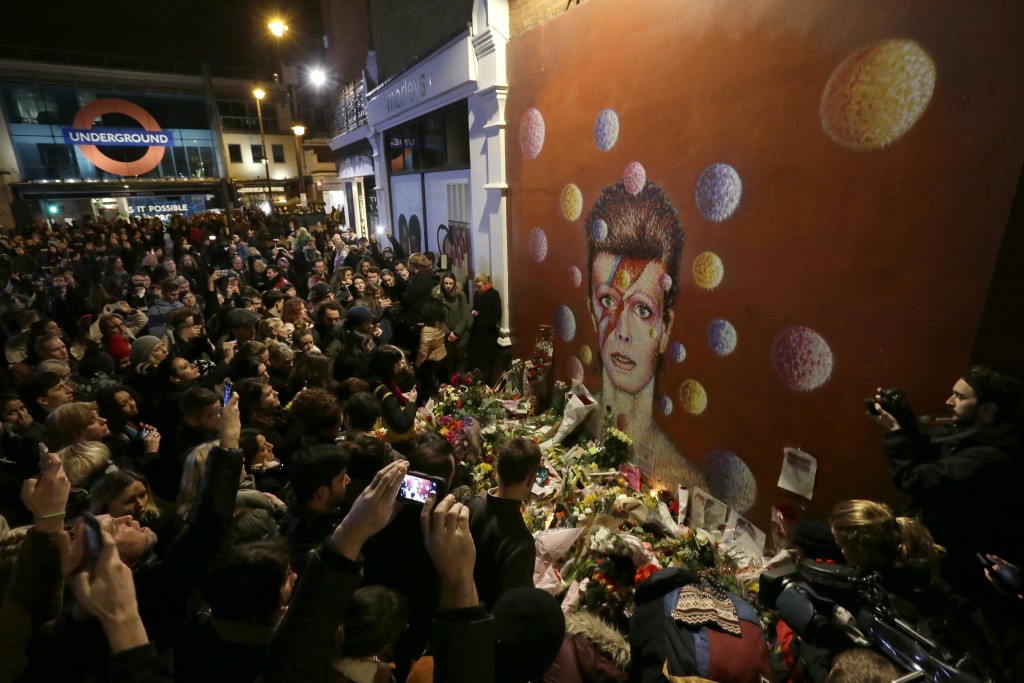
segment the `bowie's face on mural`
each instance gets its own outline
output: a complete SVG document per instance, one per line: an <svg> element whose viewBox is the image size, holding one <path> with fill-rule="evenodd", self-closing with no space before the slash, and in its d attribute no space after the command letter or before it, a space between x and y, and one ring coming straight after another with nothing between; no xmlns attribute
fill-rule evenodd
<svg viewBox="0 0 1024 683"><path fill-rule="evenodd" d="M644 260L618 256L607 252L599 252L593 260L591 303L604 369L609 379L618 390L631 394L639 393L653 381L658 364L658 356L665 351L671 331L672 313L664 314L664 293L660 285L666 272L664 264L661 260Z"/></svg>

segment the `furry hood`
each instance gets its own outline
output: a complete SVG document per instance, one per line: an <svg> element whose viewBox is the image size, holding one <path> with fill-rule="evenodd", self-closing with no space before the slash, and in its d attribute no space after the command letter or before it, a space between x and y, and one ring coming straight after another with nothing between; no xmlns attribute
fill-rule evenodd
<svg viewBox="0 0 1024 683"><path fill-rule="evenodd" d="M583 636L589 640L597 650L606 656L617 666L625 671L629 670L631 658L629 644L624 635L596 615L582 610L566 614L565 618L566 632Z"/></svg>

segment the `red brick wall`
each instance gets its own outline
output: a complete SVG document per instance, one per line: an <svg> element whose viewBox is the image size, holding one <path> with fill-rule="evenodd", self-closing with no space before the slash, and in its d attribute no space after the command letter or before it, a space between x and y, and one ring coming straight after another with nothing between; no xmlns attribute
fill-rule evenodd
<svg viewBox="0 0 1024 683"><path fill-rule="evenodd" d="M513 38L545 22L566 12L570 12L577 7L577 0L513 0L509 3L510 23L510 30Z"/></svg>

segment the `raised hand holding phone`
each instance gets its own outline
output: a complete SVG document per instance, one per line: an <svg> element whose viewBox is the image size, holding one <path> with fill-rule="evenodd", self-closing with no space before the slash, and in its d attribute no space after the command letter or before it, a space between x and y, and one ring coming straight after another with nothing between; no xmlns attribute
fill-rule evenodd
<svg viewBox="0 0 1024 683"><path fill-rule="evenodd" d="M71 486L58 455L46 453L42 465L42 471L39 477L25 480L22 486L21 499L27 509L33 514L35 530L46 532L60 532L63 528L66 507Z"/></svg>

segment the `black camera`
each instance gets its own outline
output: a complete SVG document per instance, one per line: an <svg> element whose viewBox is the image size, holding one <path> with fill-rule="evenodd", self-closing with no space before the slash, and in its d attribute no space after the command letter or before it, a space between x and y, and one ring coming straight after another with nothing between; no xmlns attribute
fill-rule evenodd
<svg viewBox="0 0 1024 683"><path fill-rule="evenodd" d="M852 594L866 584L867 580L860 571L849 566L806 559L798 564L786 563L764 571L761 575L759 583L759 603L770 609L776 609L779 595L787 589L802 583L808 583L834 594Z"/></svg>
<svg viewBox="0 0 1024 683"><path fill-rule="evenodd" d="M895 415L907 406L905 393L901 389L895 388L888 388L880 390L877 397L870 397L864 399L865 406L868 413L874 415L880 414L875 407L876 402L884 410L889 413Z"/></svg>

